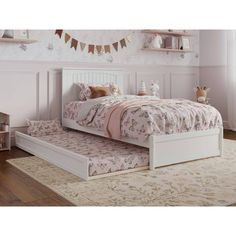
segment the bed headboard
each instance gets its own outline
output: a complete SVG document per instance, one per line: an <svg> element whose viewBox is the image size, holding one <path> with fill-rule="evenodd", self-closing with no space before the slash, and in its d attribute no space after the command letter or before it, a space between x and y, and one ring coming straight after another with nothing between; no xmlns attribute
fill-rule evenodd
<svg viewBox="0 0 236 236"><path fill-rule="evenodd" d="M121 70L113 69L92 69L88 68L84 69L76 68L63 68L62 73L62 113L63 111L64 105L69 102L72 101L78 100L78 89L76 85L74 84L81 82L91 84L100 84L113 83L117 84L122 92L123 94L124 92L124 84L125 72Z"/></svg>

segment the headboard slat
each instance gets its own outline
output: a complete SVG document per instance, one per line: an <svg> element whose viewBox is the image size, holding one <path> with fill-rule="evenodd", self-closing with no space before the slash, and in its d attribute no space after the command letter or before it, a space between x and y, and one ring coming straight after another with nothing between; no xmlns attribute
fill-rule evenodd
<svg viewBox="0 0 236 236"><path fill-rule="evenodd" d="M64 68L62 71L62 111L63 113L64 105L71 101L79 100L78 99L78 89L76 85L76 83L81 83L79 82L90 84L100 84L113 83L118 85L122 93L124 93L124 86L125 72L121 70L113 69L93 69L87 68L89 69L71 68Z"/></svg>

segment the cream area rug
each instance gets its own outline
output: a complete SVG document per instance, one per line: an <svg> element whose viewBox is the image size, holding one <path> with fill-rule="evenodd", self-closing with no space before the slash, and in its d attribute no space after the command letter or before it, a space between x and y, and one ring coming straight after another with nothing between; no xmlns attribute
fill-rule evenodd
<svg viewBox="0 0 236 236"><path fill-rule="evenodd" d="M36 157L28 157L8 160L8 162L60 195L68 200L78 206L224 206L232 204L236 202L236 141L224 140L224 153L223 157L216 157L165 167L159 168L154 171L148 170L88 181L83 181L79 178L51 164Z"/></svg>

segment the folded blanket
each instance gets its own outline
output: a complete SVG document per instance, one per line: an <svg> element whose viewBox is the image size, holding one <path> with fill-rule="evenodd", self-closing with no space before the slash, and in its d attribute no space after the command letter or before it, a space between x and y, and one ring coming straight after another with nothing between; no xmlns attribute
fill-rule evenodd
<svg viewBox="0 0 236 236"><path fill-rule="evenodd" d="M116 139L120 139L121 135L121 122L124 112L131 108L137 108L145 105L149 105L153 104L156 105L160 104L160 101L162 100L141 100L137 99L137 100L124 101L117 104L109 109L110 110L106 113L104 125L105 135L111 138Z"/></svg>

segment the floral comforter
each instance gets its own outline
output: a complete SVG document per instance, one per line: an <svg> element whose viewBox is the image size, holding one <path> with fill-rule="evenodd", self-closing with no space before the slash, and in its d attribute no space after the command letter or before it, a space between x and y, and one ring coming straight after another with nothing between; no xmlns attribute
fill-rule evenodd
<svg viewBox="0 0 236 236"><path fill-rule="evenodd" d="M156 98L157 102L155 105L151 104L128 109L123 115L121 122L121 136L131 138L137 139L140 141L144 141L149 135L154 134L158 135L178 133L199 130L204 130L223 126L222 125L222 119L220 113L213 106L197 103L189 100L181 99L160 99ZM66 105L64 115L65 118L76 120L79 125L84 126L93 127L102 131L104 130L104 122L106 114L111 107L123 101L130 100L153 100L153 96L144 96L142 97L131 95L121 96L113 97L115 96L104 97L92 102L93 103L75 101ZM81 110L85 109L89 112L84 112L83 116L79 115Z"/></svg>

